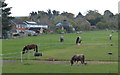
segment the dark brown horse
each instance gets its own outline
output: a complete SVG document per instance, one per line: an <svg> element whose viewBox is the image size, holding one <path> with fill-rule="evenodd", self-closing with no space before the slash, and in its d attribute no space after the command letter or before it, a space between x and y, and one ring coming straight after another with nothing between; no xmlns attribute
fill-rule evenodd
<svg viewBox="0 0 120 75"><path fill-rule="evenodd" d="M28 50L33 50L37 52L38 52L38 46L34 44L30 45L28 45L23 48L22 53L23 54L28 52Z"/></svg>
<svg viewBox="0 0 120 75"><path fill-rule="evenodd" d="M85 56L82 54L76 54L78 55L74 55L71 60L70 63L71 61L71 67L74 63L75 62L81 61L82 64L86 64L84 63L85 59Z"/></svg>

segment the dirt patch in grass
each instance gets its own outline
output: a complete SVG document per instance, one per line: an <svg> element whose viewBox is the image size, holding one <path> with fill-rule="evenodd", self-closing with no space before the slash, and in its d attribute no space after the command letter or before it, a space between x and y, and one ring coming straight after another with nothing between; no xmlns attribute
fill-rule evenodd
<svg viewBox="0 0 120 75"><path fill-rule="evenodd" d="M64 61L66 60L62 61L57 60L59 61L55 61L41 60L29 60L26 62L35 63L42 63L55 64L63 64L70 63L70 61ZM87 64L117 64L119 62L115 61L86 61ZM6 64L20 62L22 63L23 62L23 63L27 61L25 60L24 60L21 62L22 61L20 60L0 60L4 63L2 64ZM78 63L79 63L79 62L78 61Z"/></svg>

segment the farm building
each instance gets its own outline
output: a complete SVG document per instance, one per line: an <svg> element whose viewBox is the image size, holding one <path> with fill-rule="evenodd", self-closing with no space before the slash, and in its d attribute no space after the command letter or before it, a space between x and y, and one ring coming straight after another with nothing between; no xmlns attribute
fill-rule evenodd
<svg viewBox="0 0 120 75"><path fill-rule="evenodd" d="M59 29L64 30L69 33L70 32L76 31L75 30L75 28L73 28L72 24L66 20L61 21L63 22L59 22L56 24L56 28Z"/></svg>
<svg viewBox="0 0 120 75"><path fill-rule="evenodd" d="M24 32L26 30L39 31L42 29L48 29L48 25L42 24L37 22L31 21L23 21L15 19L13 20L11 20L11 22L13 25L12 31L13 30L15 30L18 34L20 32Z"/></svg>
<svg viewBox="0 0 120 75"><path fill-rule="evenodd" d="M72 27L71 23L70 23L65 20L62 22L60 22L55 25L58 27L65 26Z"/></svg>

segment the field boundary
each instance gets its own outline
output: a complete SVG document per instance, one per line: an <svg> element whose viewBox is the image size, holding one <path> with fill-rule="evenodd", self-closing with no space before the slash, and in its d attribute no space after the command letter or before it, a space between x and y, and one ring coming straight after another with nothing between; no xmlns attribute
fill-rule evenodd
<svg viewBox="0 0 120 75"><path fill-rule="evenodd" d="M0 60L1 61L4 63L2 64L6 64L19 62L24 63L24 62L31 63L46 63L55 64L59 64L62 63L60 64L70 63L70 61L68 60L59 60L55 61L43 60L23 60L23 62L21 62L21 60ZM86 64L116 64L120 63L119 61L84 61L88 63Z"/></svg>

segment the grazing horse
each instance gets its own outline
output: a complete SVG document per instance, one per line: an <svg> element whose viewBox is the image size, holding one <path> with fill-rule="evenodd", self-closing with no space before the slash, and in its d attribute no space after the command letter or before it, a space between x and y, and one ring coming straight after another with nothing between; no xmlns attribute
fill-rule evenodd
<svg viewBox="0 0 120 75"><path fill-rule="evenodd" d="M76 42L77 46L78 44L79 46L82 41L81 37L77 37Z"/></svg>
<svg viewBox="0 0 120 75"><path fill-rule="evenodd" d="M38 46L34 44L30 45L28 45L23 48L22 53L23 54L28 52L28 50L33 50L34 48L34 51L38 52Z"/></svg>
<svg viewBox="0 0 120 75"><path fill-rule="evenodd" d="M81 61L82 64L86 64L84 63L85 59L85 56L82 54L76 54L78 55L74 55L71 60L70 63L71 61L71 67L74 63L75 62Z"/></svg>
<svg viewBox="0 0 120 75"><path fill-rule="evenodd" d="M60 36L60 42L63 42L64 40L64 36Z"/></svg>
<svg viewBox="0 0 120 75"><path fill-rule="evenodd" d="M112 34L110 34L109 37L110 40L112 40Z"/></svg>

